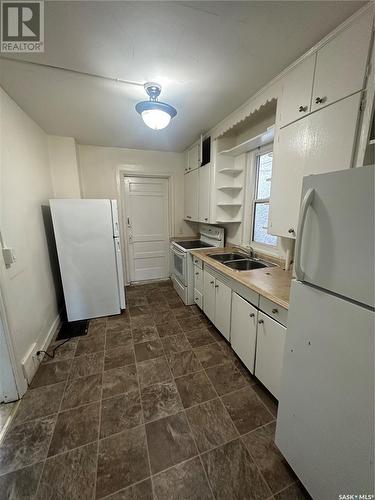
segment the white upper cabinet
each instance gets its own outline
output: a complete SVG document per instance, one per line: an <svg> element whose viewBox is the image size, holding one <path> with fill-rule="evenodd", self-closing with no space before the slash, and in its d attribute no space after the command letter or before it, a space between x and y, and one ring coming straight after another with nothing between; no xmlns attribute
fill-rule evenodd
<svg viewBox="0 0 375 500"><path fill-rule="evenodd" d="M270 203L269 224L269 233L279 236L295 237L298 221L300 200L308 137L308 116L279 130L274 145L274 162L272 176Z"/></svg>
<svg viewBox="0 0 375 500"><path fill-rule="evenodd" d="M364 88L366 73L366 68L369 55L373 18L368 11L329 41L313 54L309 56L296 65L294 69L287 73L282 82L282 92L279 105L279 126L283 127L305 116L311 112L319 110Z"/></svg>
<svg viewBox="0 0 375 500"><path fill-rule="evenodd" d="M280 106L280 111L279 126L282 127L304 116L310 112L312 88L313 82L316 54L313 54L297 65L294 69L289 72L283 80L282 87L282 96Z"/></svg>
<svg viewBox="0 0 375 500"><path fill-rule="evenodd" d="M199 200L198 205L199 221L207 224L210 220L209 214L210 204L210 165L209 163L199 168Z"/></svg>
<svg viewBox="0 0 375 500"><path fill-rule="evenodd" d="M324 106L350 95L360 90L364 87L364 83L368 58L372 29L373 17L367 12L363 15L350 26L335 37L317 52L317 56L314 80L312 100L312 111L319 109Z"/></svg>
<svg viewBox="0 0 375 500"><path fill-rule="evenodd" d="M187 159L187 166L185 170L186 171L190 171L195 169L199 167L200 163L200 147L199 143L198 143L188 150Z"/></svg>
<svg viewBox="0 0 375 500"><path fill-rule="evenodd" d="M275 235L289 237L295 237L298 223L301 192L303 176L328 172L350 168L352 164L361 94L360 92L336 103L291 124L279 130L274 147L274 163L270 201L269 232Z"/></svg>
<svg viewBox="0 0 375 500"><path fill-rule="evenodd" d="M198 169L189 172L184 175L184 203L185 219L191 221L198 221L198 202L199 184L199 180Z"/></svg>

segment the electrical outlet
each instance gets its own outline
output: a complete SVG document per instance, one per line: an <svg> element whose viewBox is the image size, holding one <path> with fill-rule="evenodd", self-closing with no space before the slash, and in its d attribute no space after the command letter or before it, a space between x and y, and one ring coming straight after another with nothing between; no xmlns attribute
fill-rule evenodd
<svg viewBox="0 0 375 500"><path fill-rule="evenodd" d="M12 248L4 247L3 249L2 247L2 252L5 265L8 269L16 260L16 258L14 254L14 250Z"/></svg>

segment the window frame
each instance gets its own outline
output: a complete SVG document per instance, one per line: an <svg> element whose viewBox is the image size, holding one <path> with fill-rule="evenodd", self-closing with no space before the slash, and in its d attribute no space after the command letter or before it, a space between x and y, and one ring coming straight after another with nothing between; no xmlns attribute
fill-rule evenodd
<svg viewBox="0 0 375 500"><path fill-rule="evenodd" d="M272 168L273 166L273 144L271 144L264 150L260 149L254 152L253 182L252 205L251 209L252 213L251 217L250 240L250 245L252 246L256 245L266 249L275 250L278 246L278 238L276 237L276 245L258 242L254 240L255 224L256 206L259 204L266 204L270 205L270 201L271 191L269 197L265 198L257 198L258 189L259 181L259 177L260 157L267 154L272 153ZM271 184L272 182L272 176L271 178Z"/></svg>

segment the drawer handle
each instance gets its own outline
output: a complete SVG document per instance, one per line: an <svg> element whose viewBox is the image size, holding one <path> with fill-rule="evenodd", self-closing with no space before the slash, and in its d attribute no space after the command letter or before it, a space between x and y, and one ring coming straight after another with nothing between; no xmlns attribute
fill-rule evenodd
<svg viewBox="0 0 375 500"><path fill-rule="evenodd" d="M272 313L275 314L277 314L279 312L277 308L273 308L275 309L272 309Z"/></svg>
<svg viewBox="0 0 375 500"><path fill-rule="evenodd" d="M255 314L254 313L250 313L249 316L250 318L254 318L255 316Z"/></svg>
<svg viewBox="0 0 375 500"><path fill-rule="evenodd" d="M262 320L261 318L258 322L259 324L263 324L264 322L263 318Z"/></svg>

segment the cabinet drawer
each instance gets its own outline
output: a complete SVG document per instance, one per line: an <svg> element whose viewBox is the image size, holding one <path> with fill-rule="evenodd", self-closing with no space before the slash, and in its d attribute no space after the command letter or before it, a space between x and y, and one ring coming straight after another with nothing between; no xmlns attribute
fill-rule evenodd
<svg viewBox="0 0 375 500"><path fill-rule="evenodd" d="M203 261L200 259L196 257L193 257L193 262L195 267L196 265L198 268L203 269Z"/></svg>
<svg viewBox="0 0 375 500"><path fill-rule="evenodd" d="M201 293L203 293L203 271L200 267L196 266L194 266L194 285L195 289L199 291Z"/></svg>
<svg viewBox="0 0 375 500"><path fill-rule="evenodd" d="M259 304L259 309L264 312L272 318L280 323L285 326L287 325L287 319L288 311L284 308L266 298L261 296Z"/></svg>
<svg viewBox="0 0 375 500"><path fill-rule="evenodd" d="M203 296L201 292L200 292L196 289L194 289L194 301L197 306L201 309L203 309Z"/></svg>

